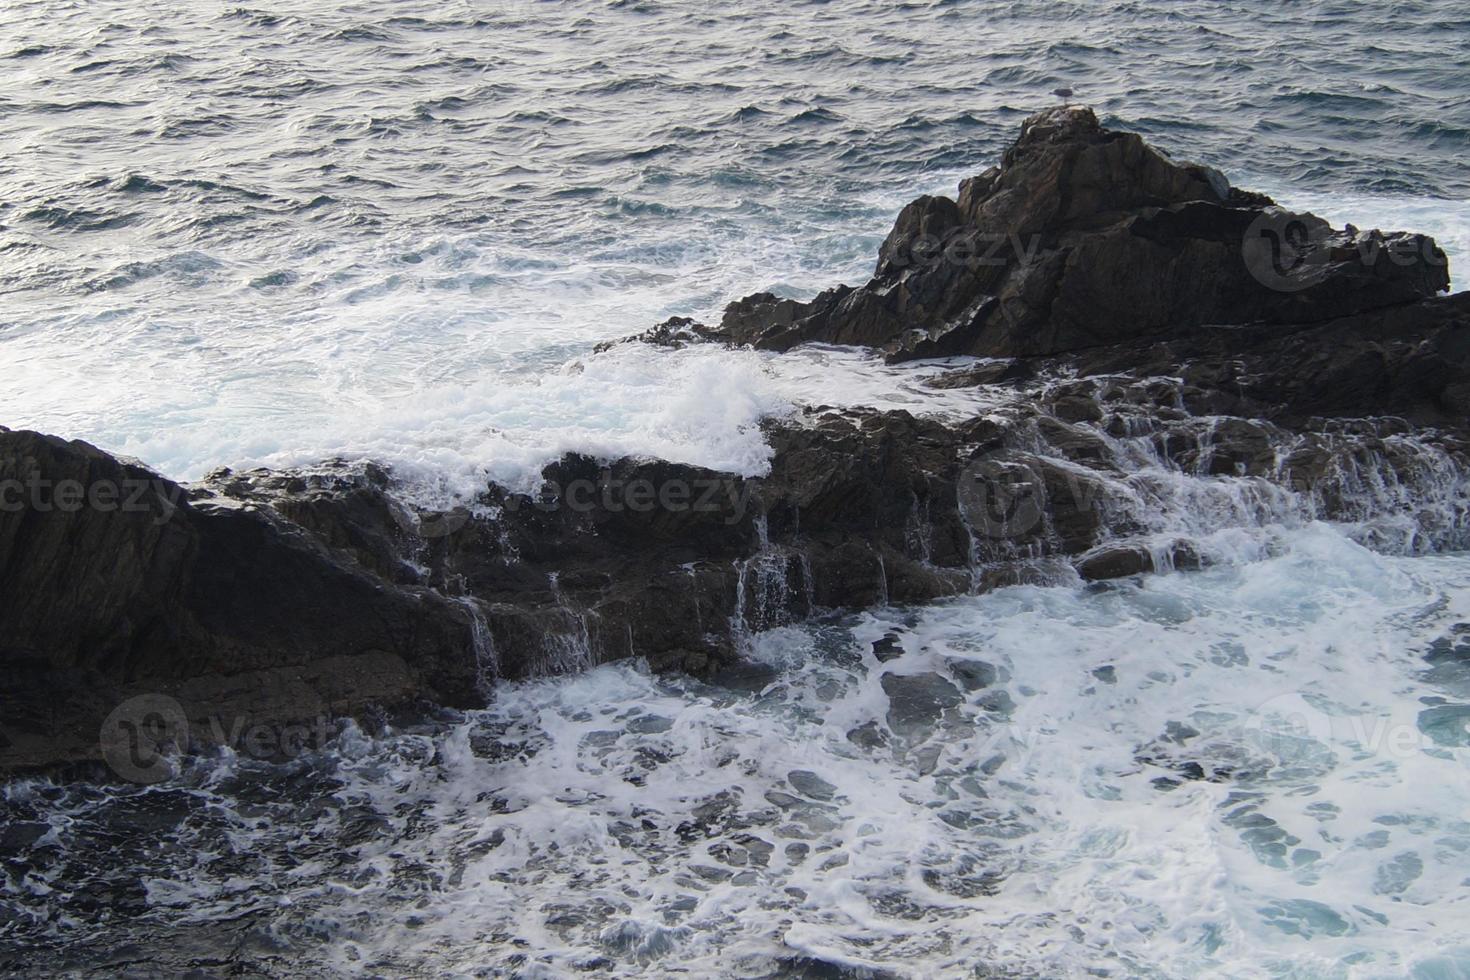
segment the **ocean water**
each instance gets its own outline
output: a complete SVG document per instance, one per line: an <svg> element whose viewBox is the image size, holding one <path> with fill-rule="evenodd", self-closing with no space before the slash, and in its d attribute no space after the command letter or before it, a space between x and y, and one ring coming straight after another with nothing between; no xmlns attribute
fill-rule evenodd
<svg viewBox="0 0 1470 980"><path fill-rule="evenodd" d="M261 5L28 2L0 7L0 424L81 437L187 480L220 465L308 463L330 455L380 459L426 503L467 497L489 477L526 486L561 452L648 453L754 475L769 463L756 422L806 403L893 405L948 415L995 408L1002 394L924 389L937 364L885 368L861 352L819 347L790 354L592 347L675 314L714 318L727 300L765 288L797 296L864 278L898 207L985 168L1058 86L1169 151L1339 222L1431 232L1458 266L1470 256L1470 12L1450 1L1238 7L1206 2L855 3L475 2ZM503 687L486 710L345 737L280 769L231 755L198 760L157 786L12 783L0 791L0 964L20 972L238 970L262 975L833 975L1457 978L1470 975L1470 557L1463 555L1467 483L1456 470L1423 502L1368 494L1361 523L1324 524L1306 501L1267 495L1246 507L1223 481L1167 473L1154 531L1206 538L1219 566L1099 587L1066 576L920 609L881 609L753 636L747 668L718 685L649 675L633 663Z"/></svg>
<svg viewBox="0 0 1470 980"><path fill-rule="evenodd" d="M1019 586L921 609L885 609L757 635L741 675L715 684L652 675L631 663L503 687L490 709L369 737L355 730L281 768L232 754L193 761L171 780L149 786L61 787L31 780L4 788L9 880L0 904L16 967L49 972L140 964L138 976L231 964L251 975L604 976L1405 977L1441 980L1470 972L1470 733L1470 561L1463 556L1389 557L1367 550L1330 526L1264 529L1270 556L1253 563L1103 586ZM887 636L891 651L880 665L872 643Z"/></svg>
<svg viewBox="0 0 1470 980"><path fill-rule="evenodd" d="M1394 2L1365 15L1355 3L1314 3L1242 12L1217 3L729 3L707 12L671 2L509 2L181 5L167 14L131 3L23 3L0 10L0 363L0 422L89 439L187 480L221 464L311 462L327 454L370 455L432 485L469 493L487 475L524 479L568 447L638 450L731 468L760 466L754 417L791 398L779 359L712 365L707 355L615 355L591 367L590 347L677 314L714 317L728 300L765 288L805 296L837 281L862 282L899 206L921 192L945 192L993 162L1029 112L1059 101L1058 86L1179 156L1217 165L1238 182L1339 219L1436 233L1456 261L1470 254L1469 14L1456 2Z"/></svg>

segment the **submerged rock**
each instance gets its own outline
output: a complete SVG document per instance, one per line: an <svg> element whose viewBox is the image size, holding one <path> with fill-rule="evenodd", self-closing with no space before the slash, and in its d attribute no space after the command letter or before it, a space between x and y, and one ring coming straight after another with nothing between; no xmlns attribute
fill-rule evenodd
<svg viewBox="0 0 1470 980"><path fill-rule="evenodd" d="M946 662L950 671L967 692L974 692L994 685L1001 675L994 665L982 661L953 658L949 658Z"/></svg>
<svg viewBox="0 0 1470 980"><path fill-rule="evenodd" d="M886 673L881 676L880 682L889 702L887 718L890 729L896 734L905 735L920 733L937 724L945 711L959 705L963 699L961 692L953 683L938 673L928 672L910 675Z"/></svg>

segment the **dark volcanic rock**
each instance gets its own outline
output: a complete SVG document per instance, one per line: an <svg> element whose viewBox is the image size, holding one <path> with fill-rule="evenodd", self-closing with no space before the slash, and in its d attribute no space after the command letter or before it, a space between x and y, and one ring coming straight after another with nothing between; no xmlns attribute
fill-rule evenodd
<svg viewBox="0 0 1470 980"><path fill-rule="evenodd" d="M841 286L804 303L760 293L730 305L717 331L699 327L699 334L777 351L810 341L882 347L895 359L948 355L1027 356L1056 354L1170 333L1203 324L1306 323L1348 316L1429 297L1448 287L1448 265L1432 240L1423 236L1333 229L1313 215L1284 212L1263 196L1233 189L1220 173L1196 165L1176 164L1132 133L1107 130L1087 108L1061 107L1029 117L1000 165L962 183L957 200L924 196L905 207L881 247L873 280L858 288Z"/></svg>
<svg viewBox="0 0 1470 980"><path fill-rule="evenodd" d="M391 473L370 464L324 463L308 470L220 472L187 489L82 443L0 428L0 772L99 757L103 720L120 704L148 694L177 704L193 741L234 726L483 701L495 681L573 671L626 656L755 690L774 678L739 662L749 634L841 609L915 602L1019 583L1108 579L1217 561L1192 526L1199 506L1218 529L1289 518L1365 521L1381 511L1414 518L1416 532L1396 548L1470 547L1470 506L1462 490L1470 408L1470 295L1440 296L1448 271L1428 238L1332 230L1312 216L1287 214L1202 167L1174 163L1133 135L1103 129L1089 110L1066 108L1033 116L999 166L963 183L957 198L922 197L904 209L881 248L873 281L800 302L761 293L731 304L717 329L677 317L632 340L674 347L713 340L781 350L809 340L883 347L895 359L955 353L991 356L930 381L935 387L991 386L1003 403L976 419L941 421L900 411L810 409L763 425L773 452L770 473L755 480L665 461L567 456L547 467L534 495L489 485L472 506L437 514L399 500ZM933 724L964 695L946 676L886 674L881 678L899 734ZM965 692L990 687L994 672L948 664ZM871 725L848 733L858 746L881 748L887 735ZM873 647L880 663L903 655L896 636ZM1002 692L989 692L980 704L1004 714Z"/></svg>
<svg viewBox="0 0 1470 980"><path fill-rule="evenodd" d="M1100 348L1057 360L1056 367L1084 375L1124 373L1138 377L1179 376L1185 384L1178 392L1180 408L1195 414L1225 414L1266 418L1283 425L1303 426L1316 417L1402 416L1416 423L1462 427L1467 417L1466 393L1470 393L1470 293L1461 293L1355 315L1296 326L1257 326L1197 329L1149 343Z"/></svg>
<svg viewBox="0 0 1470 980"><path fill-rule="evenodd" d="M1076 566L1079 574L1086 580L1097 580L1121 578L1155 570L1151 554L1145 549L1134 545L1106 546L1077 560Z"/></svg>
<svg viewBox="0 0 1470 980"><path fill-rule="evenodd" d="M636 342L679 349L694 343L699 343L714 339L714 334L703 325L687 317L672 317L642 333L631 337L600 343L594 348L595 352L602 352L625 343Z"/></svg>
<svg viewBox="0 0 1470 980"><path fill-rule="evenodd" d="M970 591L982 566L1028 555L1066 554L1092 547L1099 524L1088 494L1074 491L1088 476L1014 446L991 424L951 427L901 411L815 411L766 426L776 455L769 475L757 481L659 460L625 459L604 463L574 454L546 468L544 488L533 497L488 487L477 512L424 513L394 499L389 476L377 467L330 463L305 471L220 472L188 490L88 446L26 432L0 432L0 475L26 483L141 486L148 492L136 508L20 506L0 512L0 653L7 665L1 765L12 767L96 756L102 718L134 694L159 693L178 701L196 738L235 724L306 720L424 702L475 705L493 681L579 670L604 661L640 655L656 667L711 675L731 670L744 635L834 609L934 599ZM1015 529L1025 540L975 536L961 486L984 485L976 454L1037 475L1037 521ZM1061 438L1086 453L1091 441Z"/></svg>
<svg viewBox="0 0 1470 980"><path fill-rule="evenodd" d="M969 580L952 486L965 437L901 413L815 417L769 430L782 451L769 479L757 482L657 460L598 461L571 455L546 469L544 490L532 497L488 487L479 513L420 513L394 499L387 474L375 467L328 463L308 471L220 472L188 490L86 445L28 432L0 431L0 478L9 493L0 512L0 653L5 665L0 763L6 769L98 756L102 722L117 705L137 695L159 694L178 702L197 741L236 724L286 723L417 703L476 705L494 679L545 675L637 654L655 666L707 674L729 668L744 633L806 618L824 607L863 606L896 594L916 600L963 592ZM903 526L932 495L951 501L938 529ZM31 487L49 488L34 500L14 495ZM924 550L933 549L949 567L930 566Z"/></svg>
<svg viewBox="0 0 1470 980"><path fill-rule="evenodd" d="M222 718L225 726L244 714L256 723L344 712L371 703L398 704L419 698L462 705L475 687L468 614L457 605L425 589L402 589L338 553L269 509L189 499L182 488L139 466L124 463L84 443L0 430L0 479L8 493L0 515L0 651L6 674L0 689L0 766L96 756L100 725L112 708L134 694L157 692L177 699L193 719Z"/></svg>

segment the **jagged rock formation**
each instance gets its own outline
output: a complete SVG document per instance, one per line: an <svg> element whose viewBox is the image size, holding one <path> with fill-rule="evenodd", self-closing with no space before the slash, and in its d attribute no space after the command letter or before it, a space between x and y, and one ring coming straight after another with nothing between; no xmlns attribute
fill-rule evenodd
<svg viewBox="0 0 1470 980"><path fill-rule="evenodd" d="M961 183L957 199L922 196L904 208L882 246L873 279L862 287L838 286L806 303L759 293L731 304L715 330L686 322L663 325L645 338L654 342L682 341L693 335L778 351L813 341L883 348L893 360L960 354L1000 357L1048 355L1168 334L1204 324L1298 324L1354 315L1434 295L1448 287L1447 264L1432 240L1420 235L1334 230L1319 218L1277 209L1267 197L1232 188L1221 174L1200 166L1173 163L1135 134L1104 129L1089 108L1060 107L1029 118L999 166Z"/></svg>
<svg viewBox="0 0 1470 980"><path fill-rule="evenodd" d="M185 488L85 444L0 429L0 770L96 758L101 721L126 697L157 692L177 700L192 722L245 715L258 722L483 701L497 681L572 670L636 655L658 668L714 674L731 665L751 632L847 608L928 600L1008 583L1076 574L1091 581L1223 560L1230 529L1316 517L1361 522L1363 540L1408 551L1470 545L1465 414L1470 405L1470 295L1438 296L1449 276L1430 239L1331 229L1310 216L1288 215L1203 168L1172 163L1132 134L1105 131L1088 110L1065 108L1033 116L1000 166L963 184L958 199L922 198L905 208L882 248L874 280L803 303L760 295L732 304L718 329L674 319L641 339L671 346L717 341L780 349L811 340L881 346L895 360L948 352L990 356L937 378L936 386L987 385L1002 397L996 410L958 424L891 412L814 409L764 425L774 451L771 473L754 480L656 460L567 457L548 467L535 497L489 485L472 510L424 513L397 499L391 474L376 466L329 461L309 470L228 472ZM987 235L1013 251L1000 265L978 261ZM107 485L137 497L108 506L89 495ZM73 483L87 504L67 506L58 491Z"/></svg>
<svg viewBox="0 0 1470 980"><path fill-rule="evenodd" d="M0 687L0 761L95 756L101 721L131 693L164 692L192 705L200 716L246 714L259 721L295 719L420 697L465 705L474 694L473 662L464 657L469 618L459 606L428 590L397 587L354 564L273 508L240 505L221 497L192 500L186 490L137 465L122 462L84 443L0 430L0 483L7 495L0 513L0 648L6 675ZM348 496L338 506L349 510L356 502Z"/></svg>

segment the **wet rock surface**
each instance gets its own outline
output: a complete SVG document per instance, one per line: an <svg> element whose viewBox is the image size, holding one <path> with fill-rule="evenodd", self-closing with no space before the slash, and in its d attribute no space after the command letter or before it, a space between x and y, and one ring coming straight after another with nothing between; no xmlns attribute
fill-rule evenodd
<svg viewBox="0 0 1470 980"><path fill-rule="evenodd" d="M876 346L895 361L944 354L982 355L931 380L936 388L984 387L1002 395L1000 408L966 419L933 419L898 410L808 408L763 426L773 452L769 474L754 479L657 460L567 456L548 467L534 495L491 485L468 507L432 513L400 500L391 474L371 464L331 461L306 469L217 473L186 487L80 442L0 429L0 479L19 492L0 512L0 770L98 759L103 721L132 696L161 693L179 704L197 738L213 719L297 720L484 703L497 681L568 672L624 657L757 690L771 675L739 657L751 634L846 609L921 602L1022 582L1110 579L1210 564L1223 531L1278 520L1362 521L1369 544L1411 552L1470 544L1461 482L1470 396L1470 294L1436 296L1449 282L1442 255L1422 236L1331 229L1310 216L1288 214L1203 168L1174 163L1132 134L1104 130L1088 110L1065 108L1033 116L999 166L963 183L956 198L923 197L905 208L881 248L873 281L800 302L763 293L731 304L717 328L676 317L635 340L671 346L725 341L779 351L809 341ZM983 671L954 671L958 686L940 674L883 676L900 727L990 683ZM107 507L86 496L102 485L138 495ZM879 663L903 655L896 635L873 645ZM859 725L848 739L876 751L884 739ZM64 506L53 493L75 483L85 502ZM1003 262L979 261L993 245ZM1381 515L1413 518L1377 527Z"/></svg>
<svg viewBox="0 0 1470 980"><path fill-rule="evenodd" d="M1433 296L1448 287L1447 262L1432 240L1418 235L1332 228L1316 216L1285 211L1264 196L1232 188L1223 175L1202 166L1175 163L1135 134L1104 129L1090 109L1066 105L1031 116L999 165L961 183L957 198L922 196L905 207L881 247L873 279L860 287L838 286L805 303L759 293L731 304L717 328L688 325L685 331L775 351L813 341L881 347L895 360L962 354L998 357L1050 355L1165 335L1205 325L1312 323L1365 313Z"/></svg>
<svg viewBox="0 0 1470 980"><path fill-rule="evenodd" d="M962 702L963 698L959 689L939 673L926 672L912 675L885 673L880 678L881 686L889 701L887 719L890 729L899 734L929 729L936 724L945 710L953 708Z"/></svg>
<svg viewBox="0 0 1470 980"><path fill-rule="evenodd" d="M248 715L258 721L306 719L375 702L393 704L416 698L460 705L474 692L474 663L464 657L470 619L449 600L427 589L395 585L270 508L193 494L137 465L122 462L86 444L33 433L0 431L0 477L31 492L21 505L0 510L0 651L6 678L0 686L0 761L8 765L96 757L102 720L118 703L137 693L164 693L186 704L197 720ZM72 502L71 489L97 498ZM342 508L359 507L358 498L345 496Z"/></svg>

